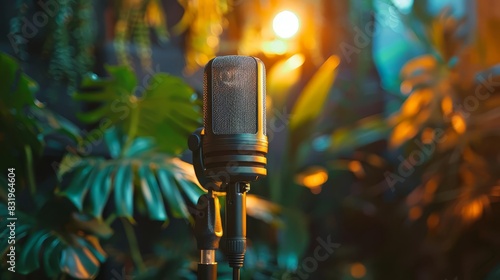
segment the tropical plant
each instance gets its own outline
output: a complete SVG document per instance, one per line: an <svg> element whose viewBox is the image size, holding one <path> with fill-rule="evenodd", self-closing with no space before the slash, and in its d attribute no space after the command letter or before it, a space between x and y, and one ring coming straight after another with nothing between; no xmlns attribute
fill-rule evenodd
<svg viewBox="0 0 500 280"><path fill-rule="evenodd" d="M193 222L189 209L204 191L198 184L191 165L181 160L179 156L186 148L188 135L201 125L199 101L194 93L181 79L161 73L155 74L144 88L137 85L135 74L126 66L108 66L111 77L102 79L92 74L83 79L81 90L73 95L75 100L101 104L93 110L79 113L80 119L90 123L98 122L94 129L84 134L74 125L46 109L32 97L37 85L23 73L13 58L2 54L1 59L4 71L5 85L4 97L3 134L8 135L21 128L25 136L11 145L5 152L12 161L1 161L6 169L16 165L16 190L17 208L14 213L17 218L16 233L17 274L42 273L49 277L67 274L75 278L86 279L95 277L109 254L100 246L103 241L112 246L116 219L119 218L130 246L135 275L147 278L173 274L190 278L193 274L190 265L194 248L190 226L180 225L175 219ZM141 231L133 227L137 218L147 217L147 221L160 221L164 226L155 229L161 234L163 228L174 222L174 228L169 231L184 241L172 244L169 237L161 236L155 241L162 245L154 264L145 263L135 238ZM250 216L276 224L278 219L278 207L250 194L248 204ZM1 249L4 257L9 248L7 199L8 179L2 175L1 223L3 230ZM40 176L36 170L44 161L41 151L32 156L31 150L35 149L57 154L59 159L50 163L49 174L42 177L47 186L37 180ZM159 259L169 264L159 269ZM25 194L32 205L23 203ZM183 259L175 255L179 249L183 254ZM106 149L102 156L102 143ZM180 270L174 263L182 264ZM231 271L221 271L222 275ZM8 138L2 141L13 141Z"/></svg>
<svg viewBox="0 0 500 280"><path fill-rule="evenodd" d="M134 99L135 76L129 69L117 67L109 67L113 77L107 80L86 80L83 86L103 89L97 93L76 93L75 98L95 101L130 100L130 116L123 116L108 109L111 103L104 103L98 110L82 114L82 119L93 120L99 113L108 115L110 120L84 136L71 134L79 131L67 121L58 122L54 115L42 112L33 98L34 87L28 87L29 83L35 84L21 72L12 58L2 54L2 63L5 74L5 89L18 89L14 91L5 90L5 103L1 105L6 108L5 125L14 122L29 123L30 127L11 125L4 130L5 135L11 134L19 127L32 133L32 137L21 138L9 153L17 153L9 158L19 158L18 154L27 154L21 161L7 163L19 166L17 197L22 197L23 180L30 180L32 200L36 201L35 209L24 209L19 202L16 214L20 219L16 232L19 257L19 273L30 273L42 267L49 277L64 272L76 278L87 278L95 276L106 255L95 236L109 237L111 229L99 231L100 226L107 227L102 218L102 212L111 194L115 195L113 217L125 217L133 221L135 197L138 211L147 213L151 219L168 221L163 195L169 206L173 217L190 219L183 195L194 204L203 190L197 186L191 166L174 156L186 146L184 138L199 125L199 108L191 90L179 79L159 73L154 78L154 88L150 85L140 98ZM42 194L33 177L34 162L27 153L34 148L41 149L44 138L50 130L43 130L47 125L23 114L24 105L29 105L28 111L38 111L33 115L46 118L49 124L70 133L77 145L65 147L62 152L66 153L60 164L53 164L61 181ZM101 139L95 138L98 131L108 144L111 159L92 156L91 151ZM2 243L2 252L6 252L7 245L6 238ZM170 108L158 108L158 104L169 104ZM157 138L146 138L145 135L157 134ZM169 143L155 144L155 139ZM4 177L2 186L7 187L7 181ZM166 152L152 154L155 150ZM62 211L63 215L56 215L57 211ZM3 223L8 222L3 214ZM27 172L21 173L25 165ZM5 190L2 198L7 198ZM180 121L187 122L181 126ZM31 212L23 214L27 210Z"/></svg>
<svg viewBox="0 0 500 280"><path fill-rule="evenodd" d="M429 236L423 242L440 245L434 248L435 257L446 264L443 271L460 270L462 274L473 273L479 277L494 277L498 272L498 267L473 271L457 269L461 264L447 258L453 249L454 254L467 255L469 250L460 246L460 242L468 235L475 236L488 246L496 246L494 240L480 237L480 232L485 229L479 222L489 220L497 212L495 204L498 200L498 179L499 167L497 161L499 151L493 143L498 142L499 120L498 107L500 100L498 95L500 74L498 62L481 55L492 46L487 46L478 41L467 42L458 29L465 28L462 22L448 15L448 10L444 10L439 16L430 20L428 31L432 53L417 57L407 62L401 71L403 93L408 95L399 113L390 120L395 125L390 141L393 147L403 146L406 151L406 160L412 163L411 169L416 169L421 179L408 196L405 203L409 219L415 223L426 221ZM469 267L479 267L491 257L480 256L469 260ZM398 184L407 179L392 173L391 182ZM417 153L424 155L422 159L412 159Z"/></svg>

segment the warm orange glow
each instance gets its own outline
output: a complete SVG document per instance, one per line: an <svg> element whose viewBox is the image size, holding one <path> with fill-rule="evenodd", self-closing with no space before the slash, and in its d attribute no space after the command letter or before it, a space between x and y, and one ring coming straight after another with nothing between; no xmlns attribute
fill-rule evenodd
<svg viewBox="0 0 500 280"><path fill-rule="evenodd" d="M361 161L354 160L352 161L350 161L348 165L349 170L355 174L358 178L366 176L363 168L360 162Z"/></svg>
<svg viewBox="0 0 500 280"><path fill-rule="evenodd" d="M320 172L306 176L303 180L303 182L306 187L313 188L317 187L325 183L328 177L326 173L324 172Z"/></svg>
<svg viewBox="0 0 500 280"><path fill-rule="evenodd" d="M272 97L271 101L276 101L277 104L282 104L287 98L291 88L296 85L302 76L302 66L305 60L305 55L298 53L286 59L281 60L275 63L275 64L269 71L267 75L267 80L268 82L267 87L268 97ZM268 109L272 108L272 104L268 103L267 107Z"/></svg>
<svg viewBox="0 0 500 280"><path fill-rule="evenodd" d="M365 276L366 274L366 269L364 265L360 263L354 263L353 265L352 263L350 270L352 277L359 279Z"/></svg>
<svg viewBox="0 0 500 280"><path fill-rule="evenodd" d="M433 142L434 138L434 129L430 128L425 128L422 133L421 135L421 139L424 144L429 144Z"/></svg>
<svg viewBox="0 0 500 280"><path fill-rule="evenodd" d="M164 17L163 12L161 8L156 1L150 1L146 8L145 17L146 22L151 26L159 26L164 23Z"/></svg>
<svg viewBox="0 0 500 280"><path fill-rule="evenodd" d="M412 116L416 114L422 109L422 105L425 104L428 99L428 93L422 90L421 91L417 91L413 93L413 94L409 96L402 106L401 110L403 115L408 116Z"/></svg>
<svg viewBox="0 0 500 280"><path fill-rule="evenodd" d="M451 122L454 129L458 134L461 134L465 132L466 128L466 124L464 119L460 114L459 116L458 114L453 116Z"/></svg>
<svg viewBox="0 0 500 280"><path fill-rule="evenodd" d="M430 179L425 185L425 188L423 198L423 202L426 203L430 203L434 196L434 194L438 187L438 179L434 177L435 178Z"/></svg>
<svg viewBox="0 0 500 280"><path fill-rule="evenodd" d="M209 36L208 36L206 40L207 44L210 48L216 48L219 44L219 38L217 36L213 35Z"/></svg>
<svg viewBox="0 0 500 280"><path fill-rule="evenodd" d="M300 184L304 186L312 189L317 188L324 184L328 179L328 174L326 170L322 167L316 166L317 167L312 167L303 172L296 177L296 181Z"/></svg>
<svg viewBox="0 0 500 280"><path fill-rule="evenodd" d="M297 33L299 29L299 20L296 14L290 11L285 10L279 13L274 17L273 22L273 30L278 37L286 39L293 37Z"/></svg>
<svg viewBox="0 0 500 280"><path fill-rule="evenodd" d="M474 221L477 219L482 215L484 206L482 198L478 198L468 203L461 209L461 213L463 218L468 221Z"/></svg>
<svg viewBox="0 0 500 280"><path fill-rule="evenodd" d="M427 225L429 229L435 229L439 224L439 220L440 222L439 216L437 214L433 213L427 219Z"/></svg>
<svg viewBox="0 0 500 280"><path fill-rule="evenodd" d="M500 197L500 186L495 186L491 189L490 194L491 196L496 197Z"/></svg>
<svg viewBox="0 0 500 280"><path fill-rule="evenodd" d="M441 103L441 107L444 115L447 116L453 112L453 104L452 100L450 96L446 96L442 101Z"/></svg>
<svg viewBox="0 0 500 280"><path fill-rule="evenodd" d="M196 63L201 66L206 64L210 59L208 56L202 53L198 53L197 55L196 53L195 59Z"/></svg>
<svg viewBox="0 0 500 280"><path fill-rule="evenodd" d="M286 60L285 65L286 68L290 71L300 67L301 66L302 66L305 61L305 56L302 54L296 54Z"/></svg>
<svg viewBox="0 0 500 280"><path fill-rule="evenodd" d="M421 217L422 213L422 208L417 206L413 207L412 207L409 212L409 219L413 221L416 220Z"/></svg>
<svg viewBox="0 0 500 280"><path fill-rule="evenodd" d="M413 137L417 132L416 128L414 126L411 122L407 121L403 121L395 127L392 134L390 139L390 143L391 147L396 147L400 145L405 141Z"/></svg>
<svg viewBox="0 0 500 280"><path fill-rule="evenodd" d="M373 166L378 167L384 167L385 165L385 160L381 157L375 154L368 154L365 159L367 163L368 163Z"/></svg>

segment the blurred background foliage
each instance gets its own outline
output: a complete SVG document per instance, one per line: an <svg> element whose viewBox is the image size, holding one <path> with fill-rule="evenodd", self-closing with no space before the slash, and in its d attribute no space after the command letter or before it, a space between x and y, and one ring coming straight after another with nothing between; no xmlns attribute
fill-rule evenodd
<svg viewBox="0 0 500 280"><path fill-rule="evenodd" d="M2 5L0 76L0 166L4 172L0 175L2 279L195 279L197 257L190 210L204 191L195 178L186 139L201 123L202 66L216 55L237 54L258 56L267 66L267 118L270 149L268 156L268 177L254 184L247 201L249 246L242 275L244 279L492 279L500 278L499 207L500 76L499 5L495 0L425 1L397 0L342 1L144 0L86 1L80 0L17 1ZM16 274L6 271L7 235L7 167L16 169ZM274 16L283 9L294 12L299 22L297 34L281 36ZM336 248L325 259L310 261L324 241L333 242ZM220 279L231 279L221 248L218 254Z"/></svg>

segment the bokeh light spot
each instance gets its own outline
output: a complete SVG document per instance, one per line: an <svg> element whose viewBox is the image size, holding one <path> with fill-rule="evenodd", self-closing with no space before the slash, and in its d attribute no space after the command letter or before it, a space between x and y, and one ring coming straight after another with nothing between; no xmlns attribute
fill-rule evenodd
<svg viewBox="0 0 500 280"><path fill-rule="evenodd" d="M360 263L354 263L353 265L352 263L350 270L352 277L359 279L365 276L366 274L366 269L364 265Z"/></svg>
<svg viewBox="0 0 500 280"><path fill-rule="evenodd" d="M293 12L285 10L277 14L273 20L273 29L277 36L286 39L293 37L297 33L299 29L299 20L297 16Z"/></svg>

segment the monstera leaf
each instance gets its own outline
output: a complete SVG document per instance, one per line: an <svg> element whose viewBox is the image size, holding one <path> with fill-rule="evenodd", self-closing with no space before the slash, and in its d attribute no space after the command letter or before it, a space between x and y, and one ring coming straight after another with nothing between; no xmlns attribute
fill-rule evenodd
<svg viewBox="0 0 500 280"><path fill-rule="evenodd" d="M9 252L11 246L15 246L16 260L15 273L27 274L42 268L47 276L52 277L65 273L75 278L82 279L90 279L97 275L101 263L105 261L106 255L99 243L96 236L85 232L89 227L83 226L90 222L83 220L81 216L75 215L71 218L70 222L65 225L66 228L72 228L72 230L59 231L39 224L33 217L18 210L16 211L15 232L15 244L7 239L10 229L7 225L12 222L6 218L8 215L7 205L0 203L0 211L2 219L0 221L3 230L0 240L0 248L2 255ZM107 236L111 232L109 228L105 230ZM100 227L108 228L101 223ZM91 227L96 228L95 224Z"/></svg>
<svg viewBox="0 0 500 280"><path fill-rule="evenodd" d="M105 67L112 76L108 79L100 79L95 75L90 75L83 80L83 90L73 95L76 100L102 103L99 107L94 110L78 114L81 120L90 123L101 121L106 123L105 129L115 124L127 134L128 141L124 144L127 149L135 137L142 136L155 137L159 150L171 154L178 154L187 148L186 140L191 133L201 125L201 115L200 104L191 88L179 78L163 73L156 73L149 79L143 79L147 84L139 85L132 70L124 66L109 66Z"/></svg>
<svg viewBox="0 0 500 280"><path fill-rule="evenodd" d="M74 156L67 156L61 165L64 169L62 176L63 180L60 195L67 197L79 210L83 210L95 217L101 217L104 208L110 199L114 201L114 213L118 216L132 218L134 213L134 206L141 212L148 213L149 217L154 220L168 221L167 211L175 218L191 219L184 199L186 198L195 205L200 195L204 193L203 189L199 187L192 166L177 158L155 152L155 147L149 138L136 138L132 144L125 157L108 160L95 157L81 158ZM165 206L168 206L169 212Z"/></svg>

